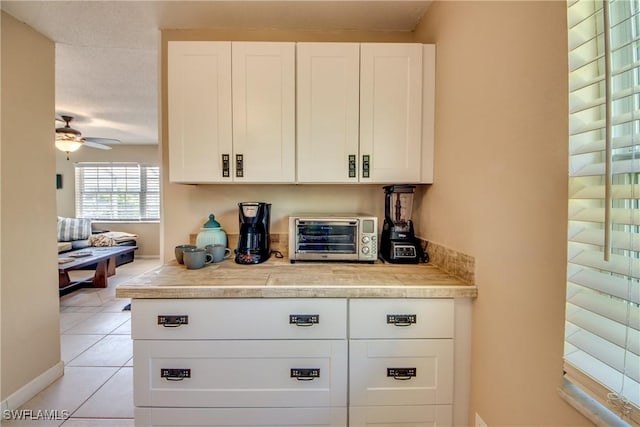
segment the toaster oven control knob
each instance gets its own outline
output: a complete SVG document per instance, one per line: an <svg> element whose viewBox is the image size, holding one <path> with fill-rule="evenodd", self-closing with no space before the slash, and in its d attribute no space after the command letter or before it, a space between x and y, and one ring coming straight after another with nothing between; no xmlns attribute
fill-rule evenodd
<svg viewBox="0 0 640 427"><path fill-rule="evenodd" d="M363 246L365 247L362 247L362 253L365 254L369 254L370 250L371 249L367 246Z"/></svg>
<svg viewBox="0 0 640 427"><path fill-rule="evenodd" d="M363 236L362 238L362 242L366 244L370 242L370 237L368 236Z"/></svg>

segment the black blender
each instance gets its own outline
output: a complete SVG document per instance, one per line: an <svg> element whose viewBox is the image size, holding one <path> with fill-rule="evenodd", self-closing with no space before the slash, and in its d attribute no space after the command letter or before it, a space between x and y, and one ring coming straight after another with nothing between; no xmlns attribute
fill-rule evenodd
<svg viewBox="0 0 640 427"><path fill-rule="evenodd" d="M426 260L424 253L419 240L415 236L413 225L411 218L413 198L416 186L410 185L392 185L383 187L385 192L385 217L382 230L381 238L380 253L383 259L392 263L417 263L422 260Z"/></svg>
<svg viewBox="0 0 640 427"><path fill-rule="evenodd" d="M266 261L270 256L270 212L271 204L262 202L243 202L238 204L239 208L239 220L240 230L238 244L235 254L235 262L239 264L257 264Z"/></svg>

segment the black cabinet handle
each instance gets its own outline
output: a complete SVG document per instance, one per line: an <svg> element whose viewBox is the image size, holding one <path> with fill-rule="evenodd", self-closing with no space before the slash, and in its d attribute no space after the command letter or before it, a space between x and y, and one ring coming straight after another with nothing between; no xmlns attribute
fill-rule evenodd
<svg viewBox="0 0 640 427"><path fill-rule="evenodd" d="M417 370L414 366L414 368L387 368L387 377L392 377L396 380L401 380L405 381L417 376Z"/></svg>
<svg viewBox="0 0 640 427"><path fill-rule="evenodd" d="M241 154L236 154L236 177L243 177L243 155Z"/></svg>
<svg viewBox="0 0 640 427"><path fill-rule="evenodd" d="M157 315L157 324L166 327L173 327L171 328L179 327L182 325L186 325L189 323L188 319L188 315Z"/></svg>
<svg viewBox="0 0 640 427"><path fill-rule="evenodd" d="M297 326L306 327L312 326L315 324L319 324L319 314L290 314L289 317L289 323Z"/></svg>
<svg viewBox="0 0 640 427"><path fill-rule="evenodd" d="M162 368L161 371L161 378L165 379L168 381L182 381L186 378L191 378L191 369L186 369Z"/></svg>
<svg viewBox="0 0 640 427"><path fill-rule="evenodd" d="M351 178L355 178L357 177L356 168L356 155L348 155L348 177Z"/></svg>
<svg viewBox="0 0 640 427"><path fill-rule="evenodd" d="M387 314L387 324L393 324L394 326L403 327L409 326L417 322L417 314Z"/></svg>
<svg viewBox="0 0 640 427"><path fill-rule="evenodd" d="M362 158L362 178L370 178L370 155L363 155Z"/></svg>
<svg viewBox="0 0 640 427"><path fill-rule="evenodd" d="M299 381L311 381L315 379L320 377L320 368L314 368L308 369L304 368L302 369L290 369L290 377L295 379Z"/></svg>
<svg viewBox="0 0 640 427"><path fill-rule="evenodd" d="M230 158L229 154L222 154L222 176L226 178L230 176Z"/></svg>

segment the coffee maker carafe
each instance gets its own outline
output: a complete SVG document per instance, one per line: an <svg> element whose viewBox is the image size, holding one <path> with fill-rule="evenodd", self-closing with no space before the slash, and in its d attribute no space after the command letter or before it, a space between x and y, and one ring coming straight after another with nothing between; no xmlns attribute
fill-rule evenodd
<svg viewBox="0 0 640 427"><path fill-rule="evenodd" d="M269 232L270 224L270 212L271 204L260 202L243 202L238 204L239 208L239 222L240 230L238 244L235 254L235 262L239 264L257 264L266 261L270 256L270 236Z"/></svg>
<svg viewBox="0 0 640 427"><path fill-rule="evenodd" d="M384 260L393 263L417 263L421 260L427 261L419 239L416 238L414 231L413 223L411 219L412 206L415 186L411 185L392 185L384 187L385 195L385 217L381 237L380 253Z"/></svg>

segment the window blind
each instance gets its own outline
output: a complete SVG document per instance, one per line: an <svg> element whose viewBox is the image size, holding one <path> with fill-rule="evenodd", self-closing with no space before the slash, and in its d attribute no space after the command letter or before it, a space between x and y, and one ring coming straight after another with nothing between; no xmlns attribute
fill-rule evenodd
<svg viewBox="0 0 640 427"><path fill-rule="evenodd" d="M158 166L135 163L76 163L75 168L76 210L76 216L80 218L89 218L95 220L124 220L133 221L160 220L160 178Z"/></svg>
<svg viewBox="0 0 640 427"><path fill-rule="evenodd" d="M637 0L568 0L569 99L569 202L568 253L564 366L567 378L604 404L626 421L636 425L640 422L640 277L640 4Z"/></svg>

